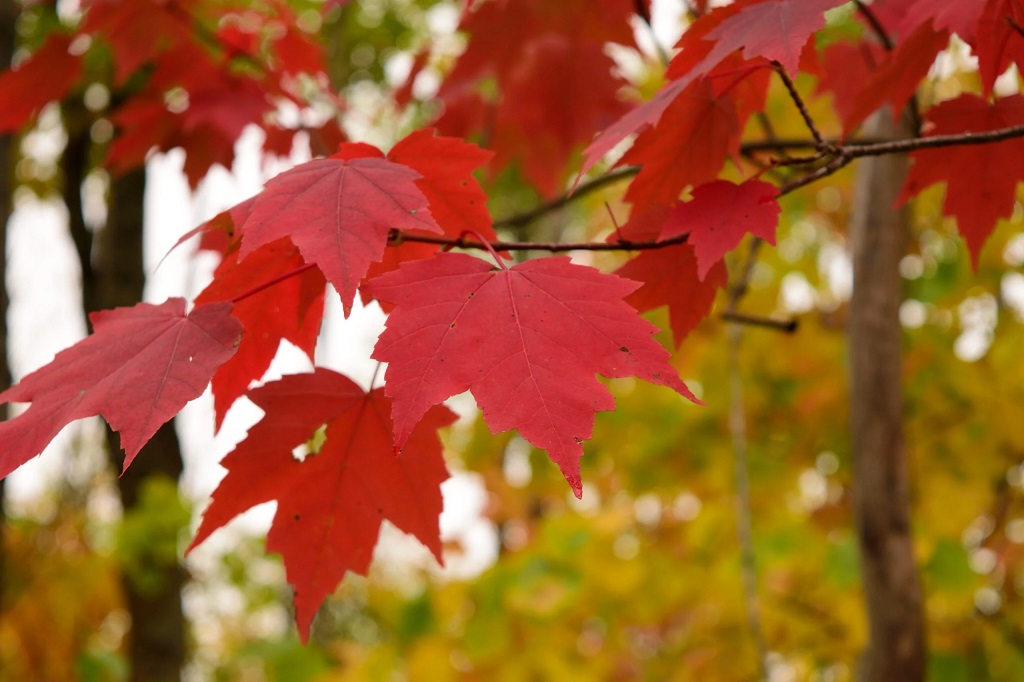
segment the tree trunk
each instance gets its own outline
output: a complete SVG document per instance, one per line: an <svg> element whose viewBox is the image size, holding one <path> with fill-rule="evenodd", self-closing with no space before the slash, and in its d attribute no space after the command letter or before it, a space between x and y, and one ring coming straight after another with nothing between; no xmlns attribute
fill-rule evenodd
<svg viewBox="0 0 1024 682"><path fill-rule="evenodd" d="M869 626L869 643L860 665L859 679L865 682L916 682L924 680L926 655L922 589L915 560L910 529L910 502L904 437L901 368L902 331L899 319L902 290L899 266L907 238L908 210L892 208L908 168L905 154L861 159L856 181L851 230L853 253L854 284L849 323L851 370L851 420L854 471L853 482L854 508ZM869 136L887 138L907 135L907 126L894 124L889 111L876 112L863 131Z"/></svg>
<svg viewBox="0 0 1024 682"><path fill-rule="evenodd" d="M141 301L145 280L143 257L143 227L146 178L143 168L111 180L107 224L94 238L86 227L82 216L80 192L90 150L87 126L81 124L82 120L74 102L68 102L65 107L69 139L62 163L65 179L64 198L69 210L71 233L82 265L83 305L86 313L122 306L131 306ZM185 624L180 595L186 578L183 566L175 565L149 566L161 575L157 588L144 589L126 575L121 579L131 620L129 659L132 682L178 682L185 657ZM180 445L171 421L161 428L118 481L124 512L128 515L139 504L142 486L151 477L164 476L176 483L182 471ZM123 467L123 454L118 436L107 428L107 440L113 466L120 472Z"/></svg>
<svg viewBox="0 0 1024 682"><path fill-rule="evenodd" d="M127 577L122 580L132 621L130 652L131 680L139 682L178 682L185 655L184 633L185 627L181 596L186 577L183 567L176 564L160 567L162 578L156 590L142 590ZM142 300L145 279L143 259L143 227L146 178L145 169L139 169L112 179L107 224L99 234L96 251L97 303L101 309L133 305ZM182 472L183 462L173 420L163 426L141 451L131 467L118 479L122 502L126 514L138 505L142 483L154 476L165 476L176 484ZM115 466L122 469L123 457L119 439L108 429L108 441Z"/></svg>
<svg viewBox="0 0 1024 682"><path fill-rule="evenodd" d="M9 301L6 280L7 226L13 210L12 200L14 187L15 139L10 135L0 135L0 392L10 386L11 376L7 349L8 343L7 314ZM16 41L15 26L19 9L14 0L0 0L0 72L11 66ZM4 611L7 580L5 541L6 520L5 505L5 479L0 479L0 615ZM0 420L7 418L7 404L0 407Z"/></svg>

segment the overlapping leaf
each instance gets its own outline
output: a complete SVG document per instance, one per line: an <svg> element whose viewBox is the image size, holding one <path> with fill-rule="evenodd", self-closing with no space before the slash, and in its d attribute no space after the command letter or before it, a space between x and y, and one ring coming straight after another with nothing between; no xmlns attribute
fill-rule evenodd
<svg viewBox="0 0 1024 682"><path fill-rule="evenodd" d="M657 330L621 300L640 285L560 258L541 258L498 271L484 261L464 254L441 254L431 259L409 262L367 284L371 296L396 305L374 350L373 358L388 362L386 391L394 400L395 445L402 449L418 420L431 406L466 390L472 391L492 432L517 429L527 440L546 451L559 466L577 496L582 494L579 459L583 454L581 442L591 437L595 412L615 408L611 393L594 377L597 372L607 377L636 376L671 388L690 399L694 399L668 361L669 353L650 337Z"/></svg>
<svg viewBox="0 0 1024 682"><path fill-rule="evenodd" d="M996 144L924 149L912 152L913 162L899 200L904 201L914 196L927 186L937 182L946 182L945 214L956 217L959 230L967 244L972 260L976 265L981 250L999 218L1009 217L1013 210L1017 184L1024 178L1024 139L1014 138ZM1015 95L998 99L993 105L976 95L964 94L957 98L944 102L929 110L927 118L931 125L929 134L936 135L989 131L1024 124L1024 96Z"/></svg>
<svg viewBox="0 0 1024 682"><path fill-rule="evenodd" d="M72 37L55 33L30 57L16 68L0 74L0 92L2 96L3 106L0 110L0 131L13 132L25 126L36 112L49 102L63 98L80 78L82 69L81 55L73 55L68 52Z"/></svg>
<svg viewBox="0 0 1024 682"><path fill-rule="evenodd" d="M306 262L316 264L339 293L346 311L350 309L358 286L371 263L383 257L390 229L424 230L435 233L441 232L427 207L427 199L414 182L421 176L409 167L379 158L324 158L311 161L284 172L269 181L264 191L255 198L243 227L240 254L242 260L260 246L287 236L297 246Z"/></svg>
<svg viewBox="0 0 1024 682"><path fill-rule="evenodd" d="M717 180L695 188L692 201L678 204L668 217L661 233L661 239L668 239L689 233L688 243L693 246L697 261L699 278L703 280L714 264L720 262L726 253L738 246L743 237L749 233L759 237L774 245L780 207L775 198L778 192L774 185L757 180L750 180L738 185L726 180Z"/></svg>
<svg viewBox="0 0 1024 682"><path fill-rule="evenodd" d="M126 469L144 445L159 428L204 391L215 371L233 356L243 327L231 315L231 303L215 303L199 306L186 315L184 299L173 298L159 305L141 303L131 308L121 308L91 314L94 334L58 354L50 363L25 377L20 383L0 394L0 402L32 402L26 413L0 424L0 477L4 477L27 460L40 453L65 425L75 420L101 414L115 431L120 431Z"/></svg>
<svg viewBox="0 0 1024 682"><path fill-rule="evenodd" d="M288 240L282 239L259 248L241 265L235 252L228 254L217 269L213 281L196 299L197 304L228 300L281 278L271 286L246 297L235 304L233 314L242 324L245 331L236 353L215 375L212 382L216 423L219 428L228 409L247 389L252 381L259 380L270 366L282 340L287 340L304 352L312 362L323 315L326 281L318 269L312 268L293 276L288 276L304 264L297 250Z"/></svg>
<svg viewBox="0 0 1024 682"><path fill-rule="evenodd" d="M367 394L347 377L319 367L314 373L288 376L249 392L249 397L266 415L221 463L229 471L214 493L190 549L204 541L214 531L253 506L276 499L277 509L267 540L267 550L282 554L288 580L294 587L296 619L303 642L307 639L311 622L321 602L335 589L347 571L366 574L382 522L386 519L419 539L441 563L442 551L438 521L442 506L440 485L448 476L436 430L451 424L456 416L443 406L433 407L409 434L403 453L395 455L391 435L391 402L379 388ZM320 449L298 462L291 452L311 441L326 424Z"/></svg>
<svg viewBox="0 0 1024 682"><path fill-rule="evenodd" d="M601 158L629 136L659 123L669 106L694 83L708 75L734 52L741 50L744 60L762 59L776 61L792 72L796 71L801 53L812 35L825 24L824 12L842 4L842 0L741 0L732 5L709 13L697 20L683 36L683 50L670 66L669 75L675 78L649 101L632 110L596 137L584 151L585 160L580 173L581 177ZM702 140L692 140L698 145Z"/></svg>
<svg viewBox="0 0 1024 682"><path fill-rule="evenodd" d="M718 290L727 286L728 272L723 262L717 263L702 277L698 276L696 256L692 244L684 243L641 252L618 269L615 274L638 282L642 285L623 299L642 313L663 306L667 307L674 341L677 348L686 337L711 311ZM610 240L623 239L630 241L655 241L659 238L672 210L666 206L650 206L635 212Z"/></svg>

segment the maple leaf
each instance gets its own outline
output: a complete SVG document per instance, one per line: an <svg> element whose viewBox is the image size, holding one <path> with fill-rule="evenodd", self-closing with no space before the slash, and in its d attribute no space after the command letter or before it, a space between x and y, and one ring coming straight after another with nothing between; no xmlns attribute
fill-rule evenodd
<svg viewBox="0 0 1024 682"><path fill-rule="evenodd" d="M651 100L633 109L599 134L584 150L584 161L575 183L605 155L629 136L657 124L671 104L695 82L708 75L734 52L742 49L742 57L750 62L761 58L778 62L792 72L796 72L801 54L814 32L824 26L824 12L842 4L844 0L741 0L724 8L720 8L703 16L694 23L680 42L685 48L674 60L667 74L676 78L664 86Z"/></svg>
<svg viewBox="0 0 1024 682"><path fill-rule="evenodd" d="M736 50L741 50L746 60L759 57L778 62L791 73L797 73L801 54L807 42L814 33L825 26L824 12L843 4L847 0L739 0L731 14L706 34L703 39L715 45L694 69L705 74Z"/></svg>
<svg viewBox="0 0 1024 682"><path fill-rule="evenodd" d="M986 95L990 94L997 78L1014 62L1020 68L1024 63L1024 36L1021 32L1021 27L1024 23L1024 5L1014 0L990 0L979 20L973 47L979 61L979 72L983 91Z"/></svg>
<svg viewBox="0 0 1024 682"><path fill-rule="evenodd" d="M909 0L899 8L901 15L895 26L896 32L901 36L908 36L921 26L930 23L936 31L948 31L956 34L966 42L972 42L983 9L987 2L974 0Z"/></svg>
<svg viewBox="0 0 1024 682"><path fill-rule="evenodd" d="M119 0L92 0L89 4L82 27L83 32L102 36L111 46L115 57L112 61L115 85L121 86L140 68L170 50L194 41L190 2L181 0L136 0L132 2L123 2Z"/></svg>
<svg viewBox="0 0 1024 682"><path fill-rule="evenodd" d="M667 306L673 338L677 348L695 327L710 314L718 290L727 287L728 273L723 261L716 263L702 276L698 276L697 263L693 247L687 243L654 250L645 251L618 269L615 274L642 283L641 287L626 297L625 301L642 313L663 306Z"/></svg>
<svg viewBox="0 0 1024 682"><path fill-rule="evenodd" d="M715 263L704 277L698 276L696 257L692 244L685 243L656 249L644 251L618 269L615 274L641 283L640 288L625 297L625 301L642 313L663 306L667 306L673 338L677 348L695 327L710 314L718 289L727 287L728 275L724 262ZM653 205L633 212L628 222L610 236L608 241L652 241L658 239L672 210L669 206Z"/></svg>
<svg viewBox="0 0 1024 682"><path fill-rule="evenodd" d="M98 312L89 315L95 333L58 354L49 364L33 372L0 395L0 403L32 402L27 412L0 425L0 478L38 454L71 421L101 414L114 430L119 432L126 455L123 468L127 468L145 443L191 400L201 395L216 370L234 355L242 327L231 315L231 303L214 303L196 307L185 315L185 299L175 298L158 305L141 303L133 307Z"/></svg>
<svg viewBox="0 0 1024 682"><path fill-rule="evenodd" d="M774 185L757 180L749 180L739 185L725 180L719 180L696 187L691 201L678 204L668 217L661 234L662 240L689 233L688 242L693 246L697 261L699 278L703 280L710 269L738 244L747 233L753 234L774 245L780 207L775 198L779 191Z"/></svg>
<svg viewBox="0 0 1024 682"><path fill-rule="evenodd" d="M687 186L703 184L715 179L729 156L738 152L743 128L751 113L763 105L769 83L769 71L762 70L719 82L707 79L694 83L678 96L665 111L657 124L641 133L619 164L638 164L643 168L630 184L625 199L634 204L673 204ZM726 70L731 70L737 62L730 62Z"/></svg>
<svg viewBox="0 0 1024 682"><path fill-rule="evenodd" d="M892 104L894 117L898 117L904 106L916 92L920 83L932 66L938 53L947 47L949 42L949 32L933 30L931 24L924 24L899 43L892 52L886 53L875 43L865 42L855 45L848 43L837 43L826 49L823 60L825 71L818 90L833 91L845 132L850 133L873 112L888 102Z"/></svg>
<svg viewBox="0 0 1024 682"><path fill-rule="evenodd" d="M415 182L427 199L431 214L446 234L458 235L468 231L476 231L486 239L496 239L491 224L486 195L472 173L488 162L495 154L457 138L435 136L435 129L427 128L415 131L396 143L387 155L388 159L411 168L422 176Z"/></svg>
<svg viewBox="0 0 1024 682"><path fill-rule="evenodd" d="M487 241L497 240L486 203L488 198L472 173L492 157L493 153L456 138L437 136L434 128L416 130L398 142L386 155L375 146L360 142L342 144L335 157L349 160L359 158L384 158L407 166L421 174L415 183L427 199L430 212L445 235L457 239L472 231ZM415 242L403 242L390 245L381 259L370 266L365 277L371 278L395 269L403 262L430 257L440 249L440 245ZM361 288L361 298L366 303L373 299ZM387 313L390 307L385 303L383 307Z"/></svg>
<svg viewBox="0 0 1024 682"><path fill-rule="evenodd" d="M36 112L49 102L62 99L80 78L82 71L82 56L69 54L68 49L72 40L71 36L56 33L49 36L40 48L17 67L0 74L0 90L3 106L0 110L0 132L14 132L24 127Z"/></svg>
<svg viewBox="0 0 1024 682"><path fill-rule="evenodd" d="M594 130L610 124L627 109L616 93L627 84L604 49L609 42L635 47L635 38L628 21L631 14L646 5L620 0L565 0L555 3L544 0L500 0L467 5L459 29L470 36L469 44L438 91L437 97L445 104L437 125L444 133L464 137L484 132L496 153L491 167L496 171L518 161L524 176L546 196L558 191L571 152L591 138ZM485 95L488 80L498 86L494 96Z"/></svg>
<svg viewBox="0 0 1024 682"><path fill-rule="evenodd" d="M326 282L319 270L312 268L292 277L285 276L303 266L303 260L295 247L285 238L259 248L240 265L236 252L230 253L220 264L210 285L196 297L196 304L230 300L276 278L285 277L280 281L235 303L233 314L242 324L245 331L236 353L214 376L212 382L216 424L219 428L228 409L247 389L252 381L260 379L267 370L276 354L282 340L287 340L300 349L312 362L323 315Z"/></svg>
<svg viewBox="0 0 1024 682"><path fill-rule="evenodd" d="M669 387L691 400L695 400L668 361L669 353L650 336L658 330L621 300L640 284L572 263L566 258L541 258L497 271L485 261L463 254L442 253L428 260L411 261L365 285L373 297L396 305L375 347L373 358L387 362L386 391L394 400L395 446L402 449L419 417L431 406L464 391L471 390L490 429L496 433L515 428L527 440L548 453L562 471L578 498L582 494L579 459L582 455L582 441L591 437L595 412L614 409L613 395L594 377L597 372L609 378L635 376Z"/></svg>
<svg viewBox="0 0 1024 682"><path fill-rule="evenodd" d="M967 244L975 268L984 243L993 230L998 219L1011 216L1018 180L1024 176L1024 140L1016 138L992 144L917 150L910 155L914 161L898 199L901 203L916 195L927 186L937 182L945 182L947 186L943 212L957 218L958 227ZM987 131L1024 124L1024 96L1015 95L998 99L992 104L977 95L963 94L957 98L942 103L928 110L929 135L956 134Z"/></svg>
<svg viewBox="0 0 1024 682"><path fill-rule="evenodd" d="M289 582L293 585L297 624L304 643L308 637L309 627L319 605L334 590L347 571L366 574L383 519L418 538L441 563L442 551L438 521L442 508L440 485L448 476L436 430L454 423L456 416L444 406L434 406L410 434L405 450L397 456L393 451L390 416L391 402L379 387L367 394L346 376L319 367L314 373L291 375L253 390L247 396L266 413L264 418L249 430L248 436L220 462L229 471L214 492L189 551L237 515L260 503L277 500L277 510L267 538L267 551L281 553ZM309 442L325 424L324 439L319 451L298 462L291 452Z"/></svg>
<svg viewBox="0 0 1024 682"><path fill-rule="evenodd" d="M243 260L258 247L286 236L297 246L307 263L315 263L339 293L347 316L356 291L370 264L383 256L390 229L423 230L434 233L442 232L427 209L427 200L414 181L421 176L410 168L384 159L372 158L325 158L311 161L284 172L269 181L262 193L256 196L243 226L239 256Z"/></svg>

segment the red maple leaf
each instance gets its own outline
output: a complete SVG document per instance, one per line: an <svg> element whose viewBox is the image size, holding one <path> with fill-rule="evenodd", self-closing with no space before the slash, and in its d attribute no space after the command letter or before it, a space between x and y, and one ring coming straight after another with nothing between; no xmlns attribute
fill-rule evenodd
<svg viewBox="0 0 1024 682"><path fill-rule="evenodd" d="M383 257L390 229L424 230L435 233L441 232L428 210L427 200L414 182L420 175L406 166L379 158L327 158L313 160L282 173L269 181L262 193L256 196L243 227L239 258L244 259L258 247L286 236L296 245L306 261L317 265L340 295L346 312L350 310L358 286L371 263Z"/></svg>
<svg viewBox="0 0 1024 682"><path fill-rule="evenodd" d="M703 276L698 276L696 259L693 247L688 244L681 244L655 250L644 251L617 270L615 274L642 283L641 287L626 297L625 301L642 313L663 306L667 306L673 338L677 347L701 321L710 314L718 290L727 287L728 273L724 262L717 263Z"/></svg>
<svg viewBox="0 0 1024 682"><path fill-rule="evenodd" d="M1024 6L1016 0L989 0L979 21L973 46L979 62L979 72L983 91L986 95L990 94L997 78L1014 62L1019 68L1024 65L1024 35L1021 28L1024 24Z"/></svg>
<svg viewBox="0 0 1024 682"><path fill-rule="evenodd" d="M775 244L775 234L780 208L775 198L779 191L774 185L757 180L749 180L739 185L725 180L717 180L695 188L692 201L678 204L669 215L661 233L661 239L667 239L689 233L688 242L693 246L697 260L699 277L703 280L714 264L722 260L725 254L734 249L748 232Z"/></svg>
<svg viewBox="0 0 1024 682"><path fill-rule="evenodd" d="M437 96L445 105L437 124L444 133L463 137L483 133L496 153L492 167L495 171L518 162L525 177L544 195L558 191L570 154L592 137L593 131L613 122L627 108L616 94L626 83L604 50L608 41L635 47L634 35L627 19L646 4L617 0L498 0L467 5L459 29L470 36L469 45L441 86Z"/></svg>
<svg viewBox="0 0 1024 682"><path fill-rule="evenodd" d="M386 391L394 399L395 445L401 449L425 410L455 394L471 389L491 430L496 433L515 428L530 442L546 451L559 466L577 496L582 495L579 460L582 455L582 441L591 437L595 412L614 409L613 395L595 378L596 372L608 377L636 376L671 388L695 401L668 361L669 353L650 336L658 330L621 299L640 285L584 266L572 264L567 258L541 258L500 270L470 255L445 253L428 260L412 261L366 284L371 296L395 304L372 357L388 363Z"/></svg>
<svg viewBox="0 0 1024 682"><path fill-rule="evenodd" d="M721 78L699 80L683 91L667 108L656 125L642 132L619 164L641 164L642 170L631 183L625 198L633 204L673 204L687 186L703 184L716 178L728 157L738 152L744 125L751 114L762 107L768 89L770 72L765 69ZM722 67L726 74L742 67L740 61L731 59Z"/></svg>
<svg viewBox="0 0 1024 682"><path fill-rule="evenodd" d="M194 0L135 0L129 3L118 0L89 0L82 31L89 34L98 34L109 43L114 54L112 61L115 85L120 86L134 73L147 63L155 60L164 53L195 40L194 18L190 15Z"/></svg>
<svg viewBox="0 0 1024 682"><path fill-rule="evenodd" d="M12 132L22 129L37 111L49 102L62 99L80 78L82 70L81 56L68 53L72 37L54 32L36 52L14 69L0 74L0 103L0 132Z"/></svg>
<svg viewBox="0 0 1024 682"><path fill-rule="evenodd" d="M958 228L966 242L975 267L983 246L999 218L1009 217L1013 209L1017 184L1024 175L1024 139L1014 138L996 144L924 149L911 153L913 163L899 198L900 203L916 195L927 186L941 181L947 184L944 212L957 218ZM1024 124L1024 96L1015 95L998 99L992 104L977 95L963 94L957 98L942 103L928 110L929 135L956 134L987 131Z"/></svg>
<svg viewBox="0 0 1024 682"><path fill-rule="evenodd" d="M0 402L32 402L26 413L0 424L0 478L5 476L38 453L71 421L101 414L115 431L120 431L126 469L145 443L188 402L202 394L216 370L234 355L242 327L231 315L232 304L216 303L199 306L185 315L185 299L175 298L158 305L141 303L133 307L98 312L89 315L95 333L56 355L52 362L23 378L20 383L0 394Z"/></svg>
<svg viewBox="0 0 1024 682"><path fill-rule="evenodd" d="M649 101L633 109L598 135L584 151L585 159L576 182L599 160L627 137L648 127L657 125L672 102L695 82L708 75L734 52L742 49L742 57L749 61L763 59L777 61L792 72L796 72L801 54L814 32L825 25L824 11L843 4L843 0L741 0L731 5L706 14L694 23L680 43L685 48L673 61L667 74L676 79L667 84Z"/></svg>
<svg viewBox="0 0 1024 682"><path fill-rule="evenodd" d="M728 272L723 261L715 264L703 278L698 276L696 256L692 245L686 243L653 250L644 251L617 270L615 274L641 283L640 287L626 297L625 301L642 313L663 306L667 306L673 338L677 348L693 329L711 312L718 289L725 288L728 282ZM635 210L628 221L608 241L657 241L672 209L666 206L654 205Z"/></svg>
<svg viewBox="0 0 1024 682"><path fill-rule="evenodd" d="M485 240L496 240L487 206L487 197L472 173L489 160L494 154L457 138L436 136L436 129L428 128L415 131L398 142L386 155L375 146L360 142L342 144L335 157L349 160L359 158L384 158L407 166L421 174L415 182L427 199L430 212L446 236L459 239L467 232L475 232ZM366 277L371 278L395 269L403 262L430 257L440 249L439 245L414 242L402 242L387 249L382 259L370 266ZM364 291L360 290L365 303L372 299Z"/></svg>
<svg viewBox="0 0 1024 682"><path fill-rule="evenodd" d="M706 34L703 39L714 43L714 47L694 69L699 72L707 73L734 51L741 50L744 58L749 59L759 57L778 62L791 73L797 73L801 54L811 35L825 26L824 12L843 4L846 0L739 0L731 14Z"/></svg>
<svg viewBox="0 0 1024 682"><path fill-rule="evenodd" d="M314 373L291 375L253 390L247 396L265 412L265 418L250 429L248 435L221 463L229 471L214 493L189 551L237 515L260 503L277 500L277 510L267 538L267 550L282 554L289 583L293 584L297 626L304 643L317 608L349 571L366 574L381 525L385 519L418 538L441 563L442 551L438 521L442 506L440 485L448 476L436 430L454 423L455 415L444 406L433 407L411 433L404 451L396 456L391 439L391 402L379 387L368 394L347 377L319 367ZM311 441L325 424L324 439L319 451L299 461L291 454L295 448Z"/></svg>
<svg viewBox="0 0 1024 682"><path fill-rule="evenodd" d="M898 44L892 52L885 53L877 43L868 41L855 45L848 43L837 43L826 49L823 57L824 73L819 89L832 91L836 99L836 108L841 117L844 131L850 133L873 112L888 102L892 104L894 117L898 117L904 106L913 95L935 61L937 54L949 45L949 32L944 30L935 31L929 23L921 26Z"/></svg>
<svg viewBox="0 0 1024 682"><path fill-rule="evenodd" d="M268 288L246 297L235 304L233 314L242 324L245 331L236 353L214 376L212 382L216 424L218 429L228 409L248 388L250 383L261 378L277 353L281 340L287 340L304 352L312 362L323 315L326 280L318 269L310 268L300 274L282 279ZM261 285L287 275L303 265L303 260L297 249L285 238L259 248L240 265L236 252L230 253L215 271L213 281L195 300L197 305L218 301L228 301Z"/></svg>
<svg viewBox="0 0 1024 682"><path fill-rule="evenodd" d="M389 160L410 167L422 176L414 182L427 198L431 215L446 234L456 236L468 231L477 231L486 239L492 240L497 238L492 229L486 195L472 173L492 158L494 153L457 138L436 136L433 128L416 130L398 142L386 155Z"/></svg>
<svg viewBox="0 0 1024 682"><path fill-rule="evenodd" d="M908 36L921 26L930 23L936 31L948 31L956 34L966 42L972 42L981 15L986 3L982 0L910 0L905 2L901 0L898 11L902 14L894 27L899 36Z"/></svg>

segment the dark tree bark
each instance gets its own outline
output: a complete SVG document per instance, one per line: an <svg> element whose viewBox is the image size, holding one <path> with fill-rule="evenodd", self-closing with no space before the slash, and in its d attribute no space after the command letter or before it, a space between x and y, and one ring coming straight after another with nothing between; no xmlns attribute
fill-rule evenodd
<svg viewBox="0 0 1024 682"><path fill-rule="evenodd" d="M134 305L142 300L145 278L143 259L143 229L146 176L143 168L111 180L107 224L94 236L87 228L82 215L81 192L91 146L83 110L74 102L66 102L65 118L69 138L62 162L64 177L64 199L70 213L70 229L82 267L83 305L86 313L117 307ZM181 565L150 566L161 575L157 588L144 589L127 576L123 577L123 587L131 622L129 660L133 682L178 682L185 657L185 621L180 598L187 575ZM127 515L139 504L142 485L153 476L163 476L176 483L182 471L180 446L172 421L160 429L118 481L124 511ZM123 454L118 436L107 428L107 442L113 466L120 472L123 466Z"/></svg>
<svg viewBox="0 0 1024 682"><path fill-rule="evenodd" d="M865 682L918 682L924 680L926 655L922 588L912 547L908 475L903 426L903 402L901 378L902 329L898 318L903 291L899 269L908 234L908 210L892 208L908 168L905 154L861 159L856 181L851 230L853 246L854 290L850 308L849 331L851 366L851 418L854 476L854 505L869 626L869 644L860 664L859 679ZM907 135L908 126L893 124L890 112L881 110L865 127L866 136L888 138Z"/></svg>
<svg viewBox="0 0 1024 682"><path fill-rule="evenodd" d="M7 227L13 209L12 201L14 187L15 139L10 135L0 135L0 391L10 387L11 375L8 357L8 342L7 315L9 301L6 280ZM0 0L0 71L9 68L12 62L16 37L16 21L19 9L14 0ZM5 541L6 518L5 507L5 479L0 479L0 615L4 609L7 580ZM7 418L7 405L0 406L0 420Z"/></svg>

